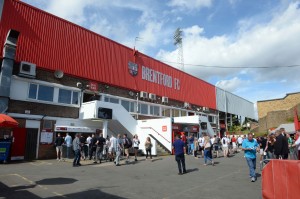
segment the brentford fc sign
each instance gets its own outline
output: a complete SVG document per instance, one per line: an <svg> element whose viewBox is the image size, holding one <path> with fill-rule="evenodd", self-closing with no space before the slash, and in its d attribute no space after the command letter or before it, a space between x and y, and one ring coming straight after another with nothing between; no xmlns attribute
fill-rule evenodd
<svg viewBox="0 0 300 199"><path fill-rule="evenodd" d="M137 64L132 62L128 62L128 69L129 73L133 76L136 76L138 73L138 65Z"/></svg>
<svg viewBox="0 0 300 199"><path fill-rule="evenodd" d="M150 82L164 86L169 88L173 88L176 90L180 90L180 80L171 76L158 71L157 71L145 66L142 66L142 79ZM133 76L137 76L138 72L138 64L129 61L128 64L128 69L129 73Z"/></svg>

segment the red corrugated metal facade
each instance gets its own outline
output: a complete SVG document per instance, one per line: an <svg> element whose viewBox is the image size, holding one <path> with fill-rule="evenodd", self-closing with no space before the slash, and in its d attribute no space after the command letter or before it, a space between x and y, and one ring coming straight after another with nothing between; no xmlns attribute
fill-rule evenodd
<svg viewBox="0 0 300 199"><path fill-rule="evenodd" d="M106 38L45 12L21 2L10 0L5 0L0 26L0 40L3 44L7 33L9 29L14 29L20 32L18 43L16 58L17 61L26 61L34 63L39 67L54 71L58 69L62 70L67 74L107 84L113 85L138 91L144 91L173 99L216 109L216 100L215 87L208 83L171 67L145 55L140 53L135 56L133 54L133 50ZM142 79L142 66L149 68L172 77L173 81L172 88L148 81ZM138 76L132 76L128 71L128 61L134 62L138 64ZM174 80L175 78L180 80L180 90L174 88Z"/></svg>

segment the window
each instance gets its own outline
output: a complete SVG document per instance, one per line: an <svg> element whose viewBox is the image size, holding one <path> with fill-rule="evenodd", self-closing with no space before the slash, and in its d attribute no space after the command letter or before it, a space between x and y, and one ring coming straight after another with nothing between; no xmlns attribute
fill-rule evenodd
<svg viewBox="0 0 300 199"><path fill-rule="evenodd" d="M140 113L143 114L147 115L148 113L148 105L146 104L141 104L140 109Z"/></svg>
<svg viewBox="0 0 300 199"><path fill-rule="evenodd" d="M128 112L136 112L136 102L130 102L130 111Z"/></svg>
<svg viewBox="0 0 300 199"><path fill-rule="evenodd" d="M116 103L114 104L119 104L119 99L110 97L105 97L104 100L105 102Z"/></svg>
<svg viewBox="0 0 300 199"><path fill-rule="evenodd" d="M130 107L130 105L129 101L121 100L121 104L129 113L130 108L129 110Z"/></svg>
<svg viewBox="0 0 300 199"><path fill-rule="evenodd" d="M59 89L59 91L58 102L61 103L69 104L71 103L72 91L63 89Z"/></svg>
<svg viewBox="0 0 300 199"><path fill-rule="evenodd" d="M187 112L185 111L181 111L181 116L186 116L187 114Z"/></svg>
<svg viewBox="0 0 300 199"><path fill-rule="evenodd" d="M120 104L119 103L119 99L115 98L110 98L110 103Z"/></svg>
<svg viewBox="0 0 300 199"><path fill-rule="evenodd" d="M47 86L41 85L37 86L39 87L38 90L38 98L36 99L40 100L53 102L51 101L53 101L54 89L55 88Z"/></svg>
<svg viewBox="0 0 300 199"><path fill-rule="evenodd" d="M179 115L180 111L177 109L173 109L172 117L179 117Z"/></svg>
<svg viewBox="0 0 300 199"><path fill-rule="evenodd" d="M171 116L171 109L166 108L162 108L162 116L169 117Z"/></svg>
<svg viewBox="0 0 300 199"><path fill-rule="evenodd" d="M71 104L76 104L77 106L79 99L78 101L79 92L63 89L59 89L58 103Z"/></svg>
<svg viewBox="0 0 300 199"><path fill-rule="evenodd" d="M68 104L78 105L79 103L79 92L65 89L37 84L30 83L29 86L28 98L31 99L44 101L57 103ZM59 94L58 95L57 97L54 93L55 93Z"/></svg>
<svg viewBox="0 0 300 199"><path fill-rule="evenodd" d="M72 102L72 104L76 104L77 105L79 101L78 99L79 97L79 92L77 92L73 91Z"/></svg>
<svg viewBox="0 0 300 199"><path fill-rule="evenodd" d="M152 115L159 116L159 107L157 106L150 106L150 114Z"/></svg>
<svg viewBox="0 0 300 199"><path fill-rule="evenodd" d="M208 121L211 123L215 123L215 117L213 116L208 116Z"/></svg>
<svg viewBox="0 0 300 199"><path fill-rule="evenodd" d="M30 84L29 89L28 98L32 99L36 99L37 93L37 91L38 85L34 84Z"/></svg>

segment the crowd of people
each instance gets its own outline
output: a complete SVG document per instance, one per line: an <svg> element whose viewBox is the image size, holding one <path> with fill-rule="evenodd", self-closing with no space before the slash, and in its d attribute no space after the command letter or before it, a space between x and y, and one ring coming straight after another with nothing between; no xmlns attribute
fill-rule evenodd
<svg viewBox="0 0 300 199"><path fill-rule="evenodd" d="M240 151L244 151L244 156L247 162L249 169L249 175L252 182L256 182L256 155L259 154L259 159L261 166L266 159L285 159L300 160L300 130L292 137L284 131L286 129L280 129L275 132L265 136L254 138L252 133L242 136L226 135L221 138L215 134L212 138L204 132L199 138L191 134L187 137L185 133L177 134L172 145L174 150L175 158L178 165L179 175L186 173L185 159L185 155L192 155L197 159L203 157L205 166L210 165L215 166L213 159L221 157L227 158ZM102 160L113 161L116 166L120 166L120 158L122 154L125 159L125 163L129 163L129 151L132 147L134 154L134 161L137 161L139 147L141 143L137 135L134 135L132 141L125 133L124 135L118 134L116 138L113 134L111 137L104 138L102 134L97 135L93 134L86 138L78 132L72 142L72 136L68 135L64 138L58 133L55 143L58 160L62 160L62 145L65 144L67 148L66 156L68 159L73 148L74 156L73 167L81 166L80 161L87 159L94 160L94 164L101 163ZM153 146L150 137L147 137L144 143L146 154L146 159L152 159L151 150Z"/></svg>
<svg viewBox="0 0 300 199"><path fill-rule="evenodd" d="M66 145L67 150L66 153L66 157L69 158L70 156L70 151L74 151L74 156L73 167L81 166L80 161L88 159L93 160L95 164L100 163L104 160L109 161L113 161L116 166L120 166L120 158L122 154L125 158L125 163L129 163L129 153L131 148L133 149L134 157L134 161L137 161L137 158L139 149L140 141L137 135L134 135L132 141L125 133L124 135L118 134L116 138L113 134L109 137L104 138L102 133L89 135L87 138L77 132L73 141L72 138L68 133L65 138L61 137L59 132L54 143L55 143L57 155L57 160L64 160L63 157L62 146ZM152 155L151 151L153 146L150 137L147 137L144 144L146 153L146 159L152 159Z"/></svg>

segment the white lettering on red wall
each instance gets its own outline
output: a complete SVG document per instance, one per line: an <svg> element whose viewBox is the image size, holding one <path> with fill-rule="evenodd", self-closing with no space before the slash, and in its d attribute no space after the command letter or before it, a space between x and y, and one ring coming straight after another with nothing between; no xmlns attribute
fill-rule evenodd
<svg viewBox="0 0 300 199"><path fill-rule="evenodd" d="M173 84L174 85L174 89L179 90L180 90L180 80L176 78L175 77L173 81L173 77L166 74L160 72L149 68L144 66L142 66L142 79L150 82L165 86L166 87L173 88ZM174 84L173 82L174 80Z"/></svg>

